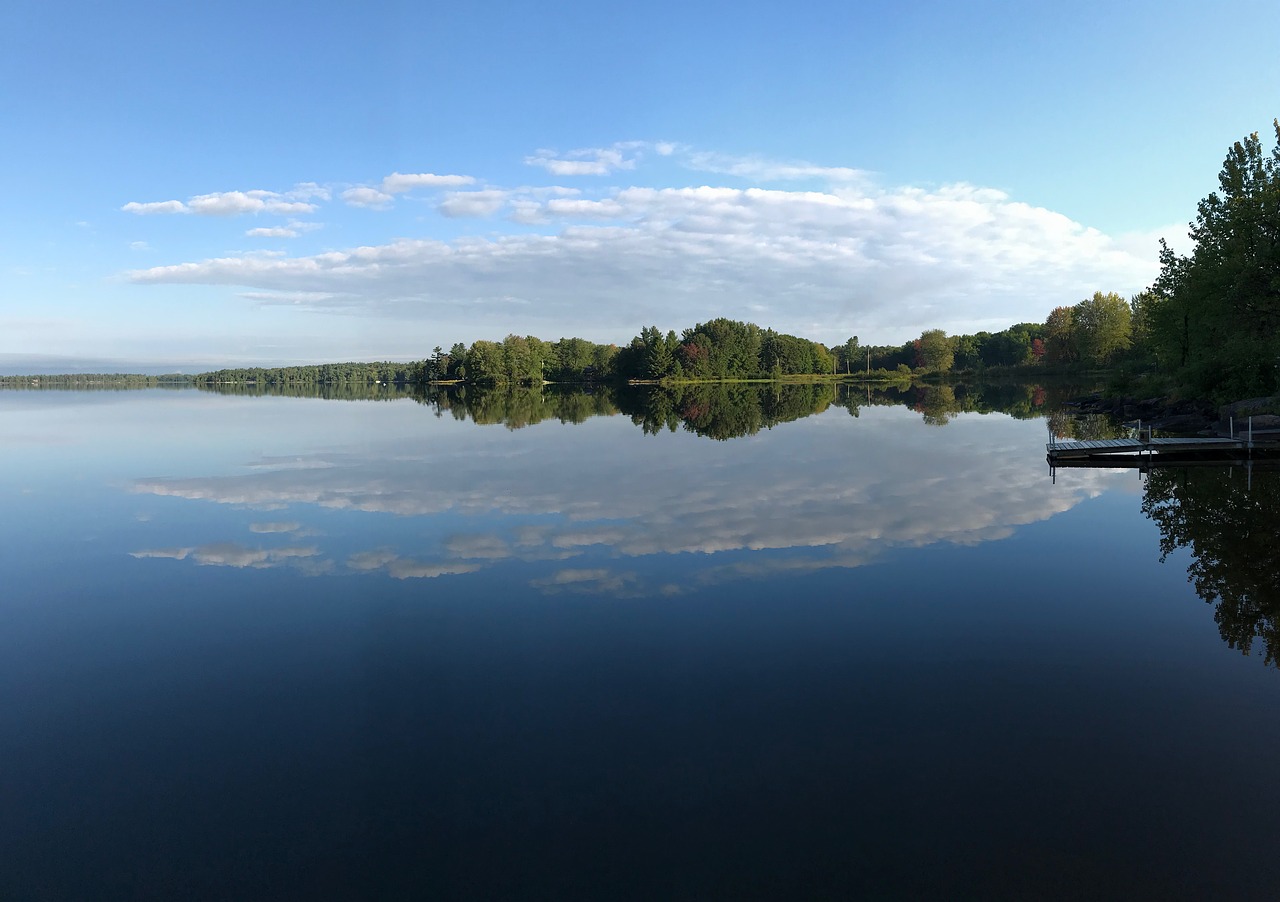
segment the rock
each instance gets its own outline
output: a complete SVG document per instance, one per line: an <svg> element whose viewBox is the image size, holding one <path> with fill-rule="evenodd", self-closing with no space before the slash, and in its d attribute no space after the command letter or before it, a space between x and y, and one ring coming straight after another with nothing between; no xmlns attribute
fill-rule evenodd
<svg viewBox="0 0 1280 902"><path fill-rule="evenodd" d="M1222 406L1219 410L1219 418L1224 421L1232 417L1238 420L1253 415L1257 416L1267 411L1280 410L1280 397L1259 397L1239 401Z"/></svg>
<svg viewBox="0 0 1280 902"><path fill-rule="evenodd" d="M1210 422L1205 416L1194 414L1175 414L1153 419L1147 424L1144 420L1144 425L1149 425L1158 431L1182 434L1192 434L1204 430L1209 426Z"/></svg>
<svg viewBox="0 0 1280 902"><path fill-rule="evenodd" d="M1255 432L1262 430L1275 430L1280 429L1280 416L1270 414L1252 415L1252 426ZM1242 422L1238 417L1236 422L1237 430L1249 428L1249 419L1247 416Z"/></svg>

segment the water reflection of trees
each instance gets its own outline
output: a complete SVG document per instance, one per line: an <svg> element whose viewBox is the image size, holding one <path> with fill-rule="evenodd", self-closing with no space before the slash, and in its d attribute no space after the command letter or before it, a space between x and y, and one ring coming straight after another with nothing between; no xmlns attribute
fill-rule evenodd
<svg viewBox="0 0 1280 902"><path fill-rule="evenodd" d="M909 407L921 414L923 421L931 425L944 426L960 413L1002 413L1018 419L1039 418L1059 409L1064 402L1088 392L1090 388L1070 383L1046 384L1008 382L974 383L906 383L881 387L873 390L850 385L841 386L842 396L838 402L856 416L858 407L890 404Z"/></svg>
<svg viewBox="0 0 1280 902"><path fill-rule="evenodd" d="M247 397L265 396L357 401L405 399L413 394L414 388L406 385L353 382L318 383L196 383L195 388L202 392Z"/></svg>
<svg viewBox="0 0 1280 902"><path fill-rule="evenodd" d="M1049 415L1049 428L1058 439L1073 439L1087 441L1120 438L1129 435L1129 429L1121 424L1117 419L1108 415L1099 413L1080 414L1068 411L1059 410Z"/></svg>
<svg viewBox="0 0 1280 902"><path fill-rule="evenodd" d="M1216 606L1214 616L1224 641L1232 648L1249 655L1255 638L1261 640L1267 665L1276 666L1280 653L1280 473L1271 470L1254 472L1250 481L1243 472L1215 468L1155 470L1147 480L1142 511L1160 527L1162 560L1178 548L1188 548L1193 558L1187 572L1200 597Z"/></svg>
<svg viewBox="0 0 1280 902"><path fill-rule="evenodd" d="M747 384L715 383L689 385L621 393L619 397L623 411L647 434L680 428L708 438L721 440L750 435L782 423L799 419L826 410L835 400L836 386L830 383L751 385Z"/></svg>
<svg viewBox="0 0 1280 902"><path fill-rule="evenodd" d="M721 440L745 436L839 406L855 417L863 407L906 406L918 412L926 423L943 427L960 413L1002 413L1021 419L1041 417L1058 408L1062 401L1086 392L1088 387L1072 385L1049 386L1008 382L982 383L914 383L908 380L871 386L836 382L786 383L694 383L670 386L592 386L490 387L435 385L423 387L346 383L339 384L201 385L200 389L229 394L309 397L342 400L389 400L411 397L442 415L483 424L502 424L513 430L548 420L579 424L592 416L626 415L647 434L684 429L701 436ZM1050 424L1059 435L1087 438L1112 436L1119 427L1102 415L1082 418L1050 413Z"/></svg>
<svg viewBox="0 0 1280 902"><path fill-rule="evenodd" d="M548 420L557 420L563 423L581 423L593 416L611 416L620 412L611 390L605 389L589 391L566 389L513 388L509 389L492 389L460 386L419 393L415 397L419 402L433 408L439 417L448 412L457 419L470 419L479 424L501 424L513 430Z"/></svg>

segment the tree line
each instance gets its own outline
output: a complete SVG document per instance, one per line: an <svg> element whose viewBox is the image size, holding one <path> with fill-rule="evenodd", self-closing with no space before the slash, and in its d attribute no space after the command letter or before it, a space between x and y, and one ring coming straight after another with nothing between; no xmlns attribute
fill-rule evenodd
<svg viewBox="0 0 1280 902"><path fill-rule="evenodd" d="M69 374L0 376L0 387L11 388L89 390L113 390L156 387L182 388L191 386L196 380L195 376L187 374L172 374L154 375L123 373L92 374L88 373Z"/></svg>
<svg viewBox="0 0 1280 902"><path fill-rule="evenodd" d="M422 363L381 362L354 362L302 365L268 368L261 367L227 368L199 374L194 379L196 383L205 385L238 384L265 386L319 384L326 385L357 384L409 385L425 381L427 374Z"/></svg>

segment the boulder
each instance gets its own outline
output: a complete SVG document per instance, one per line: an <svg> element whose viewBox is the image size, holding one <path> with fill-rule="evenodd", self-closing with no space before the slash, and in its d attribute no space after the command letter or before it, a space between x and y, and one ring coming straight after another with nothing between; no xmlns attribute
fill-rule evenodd
<svg viewBox="0 0 1280 902"><path fill-rule="evenodd" d="M1274 411L1280 411L1280 397L1258 397L1239 401L1222 406L1219 410L1219 418L1224 422L1233 416L1237 421L1252 415L1256 416Z"/></svg>
<svg viewBox="0 0 1280 902"><path fill-rule="evenodd" d="M1144 421L1144 426L1149 425L1158 431L1182 434L1194 434L1202 431L1212 424L1210 420L1202 415L1193 414L1175 414L1156 418L1148 422Z"/></svg>

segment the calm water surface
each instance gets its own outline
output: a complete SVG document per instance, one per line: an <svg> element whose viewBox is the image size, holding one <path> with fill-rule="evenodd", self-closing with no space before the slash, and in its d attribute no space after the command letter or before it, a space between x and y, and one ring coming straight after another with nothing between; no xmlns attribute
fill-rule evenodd
<svg viewBox="0 0 1280 902"><path fill-rule="evenodd" d="M457 404L224 396L194 391L0 392L0 896L7 899L830 898L1273 898L1280 881L1280 675L1275 668L1280 489L1273 471L1060 470L1052 481L1044 462L1045 420L892 406L833 407L753 433L688 397L657 412L618 414L599 398L580 401L577 425L552 419L517 429L475 423Z"/></svg>

